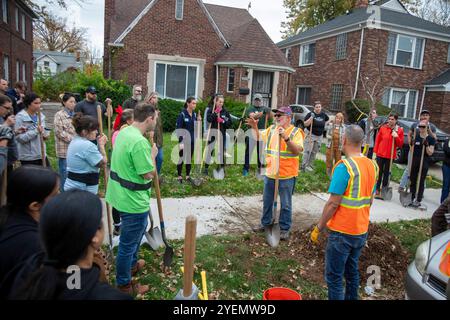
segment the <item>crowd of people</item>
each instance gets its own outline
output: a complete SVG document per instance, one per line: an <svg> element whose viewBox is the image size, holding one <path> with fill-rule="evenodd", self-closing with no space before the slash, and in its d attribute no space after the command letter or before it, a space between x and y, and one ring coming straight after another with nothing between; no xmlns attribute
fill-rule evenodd
<svg viewBox="0 0 450 320"><path fill-rule="evenodd" d="M7 197L0 211L0 297L16 299L132 299L133 295L146 293L150 287L133 281L133 277L145 267L145 260L138 259L141 242L147 229L152 180L160 176L163 165L163 113L158 106L158 94L154 91L144 98L142 85L134 85L132 96L118 108L111 140L110 168L108 173L107 137L102 131L103 117L112 118L111 99L106 99L104 104L98 101L96 88L90 85L85 91L85 99L77 103L73 93L61 94L61 109L54 116L55 151L58 162L58 174L51 168L46 151L46 141L50 136L45 116L41 111L41 98L19 82L10 91L2 78L0 84L0 168L8 182L2 184ZM262 105L262 96L256 93L251 104L245 109L242 118L233 116L226 108L223 95L215 94L206 108L203 119L197 109L196 97L188 97L176 121L179 159L176 174L178 183L191 182L192 163L197 139L203 139L201 122L204 122L207 145L203 153L204 175L208 175L216 144L217 170L225 170L227 147L231 144L226 131L236 119L250 130L245 139L245 158L242 175L249 176L251 157L256 148L257 176L264 176L263 204L260 227L255 231L266 232L273 223L278 193L280 198L280 240L289 240L292 224L292 198L299 172L312 171L315 158L326 136L326 171L331 180L329 189L330 197L323 210L322 216L311 234L311 241L316 244L321 232L327 228L330 232L326 253L326 277L330 299L357 299L359 281L358 260L367 238L370 208L374 198L380 198L382 188L388 187L392 161L403 144L404 133L394 112L389 115L386 123L376 124L376 110L357 125L344 125L344 114L338 113L331 119L323 110L320 101L315 102L313 111L305 116L305 131L293 125L291 108L284 106L272 110ZM422 110L419 121L409 129L410 163L400 186L402 193L408 183L412 194L412 207L418 207L423 198L425 180L436 141L436 128L430 124L430 112ZM105 169L106 202L112 209L114 235L121 236L116 258L116 287L109 286L107 261L101 247L106 232L102 218L102 204L98 196L101 168ZM445 144L444 183L441 202L444 207L448 205L448 194L450 145ZM433 233L440 232L446 227L442 208L433 216ZM71 290L68 285L72 270L81 272L81 289ZM342 284L345 276L346 289Z"/></svg>

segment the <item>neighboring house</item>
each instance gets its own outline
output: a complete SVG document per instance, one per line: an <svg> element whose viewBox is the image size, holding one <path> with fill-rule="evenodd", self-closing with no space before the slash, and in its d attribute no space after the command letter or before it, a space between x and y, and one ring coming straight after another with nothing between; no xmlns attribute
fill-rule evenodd
<svg viewBox="0 0 450 320"><path fill-rule="evenodd" d="M356 8L348 13L282 41L277 44L283 51L296 71L290 83L289 96L290 103L310 104L320 99L325 107L335 111L343 109L343 104L353 97L367 99L363 85L372 89L377 81L378 99L391 108L395 110L402 116L417 117L421 109L426 107L432 114L432 121L450 133L450 86L449 82L450 54L450 28L438 25L409 14L400 2L396 0L374 1L369 7L367 1L359 1Z"/></svg>
<svg viewBox="0 0 450 320"><path fill-rule="evenodd" d="M33 52L33 20L38 18L31 8L26 5L24 1L18 0L0 0L0 77L4 78L9 81L11 88L18 81L25 81L31 88L32 80Z"/></svg>
<svg viewBox="0 0 450 320"><path fill-rule="evenodd" d="M44 72L48 71L53 75L67 70L68 69L82 69L82 64L80 61L80 57L75 54L62 52L48 51L33 51L34 61L34 72Z"/></svg>
<svg viewBox="0 0 450 320"><path fill-rule="evenodd" d="M184 100L189 96L206 98L216 92L250 103L253 94L259 93L263 95L265 105L275 106L289 103L286 99L289 73L295 72L282 53L272 41L258 22L246 10L216 5L205 4L200 0L137 0L133 1L119 0L105 0L105 11L104 73L106 77L125 78L129 84L141 83L148 92L157 91L163 97ZM245 96L239 94L241 88L248 88L251 94Z"/></svg>

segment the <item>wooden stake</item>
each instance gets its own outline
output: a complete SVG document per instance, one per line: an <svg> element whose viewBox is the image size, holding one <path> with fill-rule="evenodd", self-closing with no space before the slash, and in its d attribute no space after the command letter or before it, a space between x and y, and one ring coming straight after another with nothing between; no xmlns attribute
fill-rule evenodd
<svg viewBox="0 0 450 320"><path fill-rule="evenodd" d="M194 270L194 266L196 243L196 235L197 217L191 215L186 218L185 231L184 259L184 268L185 270L183 280L183 293L184 297L189 297L192 293L192 286Z"/></svg>

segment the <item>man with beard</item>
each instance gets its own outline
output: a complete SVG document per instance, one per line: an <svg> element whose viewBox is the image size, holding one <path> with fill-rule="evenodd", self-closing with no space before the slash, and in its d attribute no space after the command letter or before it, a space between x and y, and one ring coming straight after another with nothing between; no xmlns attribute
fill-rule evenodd
<svg viewBox="0 0 450 320"><path fill-rule="evenodd" d="M146 261L137 259L141 241L147 226L151 189L151 181L156 175L154 160L158 150L155 144L151 146L148 139L144 137L145 133L154 129L158 115L155 109L152 105L143 102L136 105L134 112L134 122L128 127L121 130L117 136L111 161L111 170L106 193L106 201L119 212L121 219L121 229L120 240L116 262L116 280L118 288L122 291L129 294L143 294L149 290L148 286L141 285L131 280L144 266Z"/></svg>
<svg viewBox="0 0 450 320"><path fill-rule="evenodd" d="M133 87L133 93L132 97L129 98L123 102L122 107L124 110L127 109L134 109L137 104L142 100L142 86L138 84L135 84Z"/></svg>
<svg viewBox="0 0 450 320"><path fill-rule="evenodd" d="M84 115L88 115L94 118L97 118L97 105L101 105L102 113L103 115L106 111L106 107L102 103L97 101L97 94L98 92L95 87L91 86L90 86L86 89L85 94L85 99L82 101L78 102L76 106L75 107L75 112L80 112L84 114ZM107 102L112 100L108 98L104 101Z"/></svg>

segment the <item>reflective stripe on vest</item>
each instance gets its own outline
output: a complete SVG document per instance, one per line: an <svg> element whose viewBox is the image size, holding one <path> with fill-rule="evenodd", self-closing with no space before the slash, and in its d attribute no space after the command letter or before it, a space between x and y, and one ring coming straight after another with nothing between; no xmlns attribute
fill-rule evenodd
<svg viewBox="0 0 450 320"><path fill-rule="evenodd" d="M450 243L449 241L442 255L439 267L440 272L449 277L450 277Z"/></svg>

